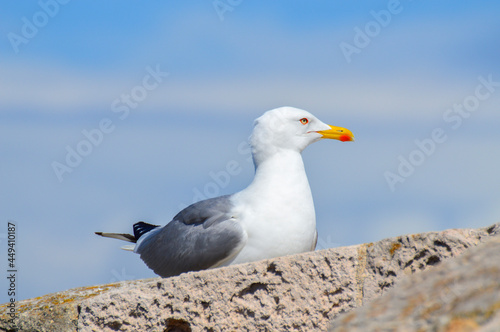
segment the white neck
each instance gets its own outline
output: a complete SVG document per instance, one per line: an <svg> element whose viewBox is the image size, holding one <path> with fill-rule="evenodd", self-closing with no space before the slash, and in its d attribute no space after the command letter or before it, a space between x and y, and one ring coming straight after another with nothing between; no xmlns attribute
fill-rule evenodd
<svg viewBox="0 0 500 332"><path fill-rule="evenodd" d="M233 262L237 263L314 250L316 234L316 225L314 205L301 154L296 151L282 150L256 164L256 173L253 181L247 188L233 196L234 203L241 208L234 211L235 218L239 219L248 237L246 246L238 255Z"/></svg>
<svg viewBox="0 0 500 332"><path fill-rule="evenodd" d="M241 194L247 199L257 200L267 202L267 204L284 205L287 209L306 208L314 213L314 209L311 191L305 171L301 153L291 150L281 150L257 163L255 176L253 181Z"/></svg>

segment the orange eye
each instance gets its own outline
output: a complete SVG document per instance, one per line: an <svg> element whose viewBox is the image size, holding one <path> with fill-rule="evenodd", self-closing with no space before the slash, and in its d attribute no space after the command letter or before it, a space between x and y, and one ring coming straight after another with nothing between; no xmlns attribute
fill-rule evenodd
<svg viewBox="0 0 500 332"><path fill-rule="evenodd" d="M306 118L302 118L301 120L300 118L300 122L304 125L308 123L310 121Z"/></svg>

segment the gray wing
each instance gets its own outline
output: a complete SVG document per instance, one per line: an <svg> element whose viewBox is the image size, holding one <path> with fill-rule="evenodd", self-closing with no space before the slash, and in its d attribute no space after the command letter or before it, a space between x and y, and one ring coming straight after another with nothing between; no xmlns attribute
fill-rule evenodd
<svg viewBox="0 0 500 332"><path fill-rule="evenodd" d="M139 242L135 251L140 254L142 260L157 274L163 277L173 276L184 272L201 270L219 266L240 251L246 240L246 233L231 215L232 204L228 195L198 202L186 208L177 214L170 223L163 227L152 231L149 236L145 235Z"/></svg>

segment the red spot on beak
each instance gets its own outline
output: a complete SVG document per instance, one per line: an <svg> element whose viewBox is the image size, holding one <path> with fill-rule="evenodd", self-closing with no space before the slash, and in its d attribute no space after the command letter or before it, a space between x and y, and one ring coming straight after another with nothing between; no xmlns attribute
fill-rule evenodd
<svg viewBox="0 0 500 332"><path fill-rule="evenodd" d="M343 142L350 141L353 139L348 135L341 135L339 138L339 140Z"/></svg>

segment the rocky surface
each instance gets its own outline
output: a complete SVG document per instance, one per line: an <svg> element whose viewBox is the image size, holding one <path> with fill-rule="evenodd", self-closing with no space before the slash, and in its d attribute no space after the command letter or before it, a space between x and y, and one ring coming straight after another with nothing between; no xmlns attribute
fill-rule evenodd
<svg viewBox="0 0 500 332"><path fill-rule="evenodd" d="M376 299L367 305L340 316L335 320L330 330L340 332L373 331L411 331L462 332L471 331L494 332L500 331L500 237L498 236L475 248L469 250L459 257L448 260L434 269L414 275L403 280L386 294Z"/></svg>
<svg viewBox="0 0 500 332"><path fill-rule="evenodd" d="M383 295L399 280L414 273L432 268L448 258L454 257L500 233L500 223L489 227L478 229L461 229L402 236L362 245L330 249L193 273L188 273L167 279L157 278L75 289L19 302L15 326L9 323L8 308L6 304L0 306L0 331L9 331L18 329L22 331L288 331L325 331L334 318Z"/></svg>

